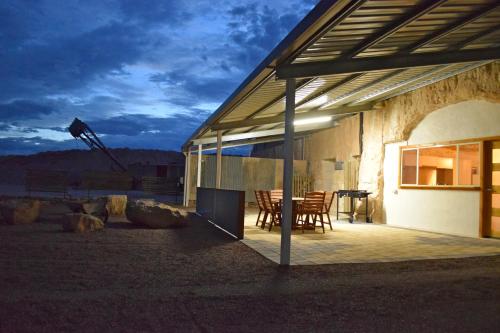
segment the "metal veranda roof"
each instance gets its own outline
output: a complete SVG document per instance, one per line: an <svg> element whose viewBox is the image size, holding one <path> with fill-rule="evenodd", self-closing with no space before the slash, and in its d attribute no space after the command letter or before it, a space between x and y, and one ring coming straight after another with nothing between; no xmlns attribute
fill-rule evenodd
<svg viewBox="0 0 500 333"><path fill-rule="evenodd" d="M372 109L373 103L395 96L491 62L491 58L479 61L471 61L464 56L464 61L447 62L448 56L473 53L477 50L494 50L497 55L500 43L500 0L439 0L427 1L407 0L403 1L387 0L325 1L320 2L247 78L237 89L190 137L183 146L183 150L194 144L212 145L216 140L216 130L223 130L224 141L232 141L232 144L250 144L279 138L283 131L283 116L285 108L285 81L278 79L276 71L280 66L294 68L316 64L332 65L338 62L375 59L386 62L394 56L443 55L443 63L423 64L416 66L315 76L296 79L296 117L312 117L325 114L332 115L337 119L348 114ZM317 126L305 126L298 132L316 130Z"/></svg>

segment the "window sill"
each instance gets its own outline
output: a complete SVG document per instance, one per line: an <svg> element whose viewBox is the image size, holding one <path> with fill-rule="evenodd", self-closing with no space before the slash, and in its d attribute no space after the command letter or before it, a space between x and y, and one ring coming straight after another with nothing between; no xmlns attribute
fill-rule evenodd
<svg viewBox="0 0 500 333"><path fill-rule="evenodd" d="M476 186L435 186L413 185L400 185L399 188L402 189L409 189L430 190L445 190L470 191L480 191L482 187Z"/></svg>

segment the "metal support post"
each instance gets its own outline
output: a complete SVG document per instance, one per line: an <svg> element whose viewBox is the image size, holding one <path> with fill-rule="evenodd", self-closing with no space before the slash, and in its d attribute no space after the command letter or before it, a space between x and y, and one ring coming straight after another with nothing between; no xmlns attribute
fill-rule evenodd
<svg viewBox="0 0 500 333"><path fill-rule="evenodd" d="M292 196L293 174L294 126L295 104L295 79L286 79L286 99L285 122L284 151L283 189L283 204L282 211L283 217L281 229L281 240L280 265L290 265L291 234L292 218Z"/></svg>
<svg viewBox="0 0 500 333"><path fill-rule="evenodd" d="M217 132L217 140L216 161L216 188L219 189L221 188L222 165L222 131L220 130L218 131Z"/></svg>
<svg viewBox="0 0 500 333"><path fill-rule="evenodd" d="M201 177L202 159L202 144L199 144L198 147L198 152L197 171L197 187L201 187Z"/></svg>
<svg viewBox="0 0 500 333"><path fill-rule="evenodd" d="M188 150L185 156L186 156L185 164L184 185L184 206L187 207L189 206L190 194L190 169L191 151L189 146Z"/></svg>

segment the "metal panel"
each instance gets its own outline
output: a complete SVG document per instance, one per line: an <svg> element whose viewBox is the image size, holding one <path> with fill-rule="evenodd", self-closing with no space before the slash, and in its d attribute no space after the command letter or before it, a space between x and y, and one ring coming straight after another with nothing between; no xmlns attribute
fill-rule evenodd
<svg viewBox="0 0 500 333"><path fill-rule="evenodd" d="M237 239L243 239L244 235L244 218L245 192L210 188L199 187L197 190L196 211L199 215L206 218L211 222Z"/></svg>

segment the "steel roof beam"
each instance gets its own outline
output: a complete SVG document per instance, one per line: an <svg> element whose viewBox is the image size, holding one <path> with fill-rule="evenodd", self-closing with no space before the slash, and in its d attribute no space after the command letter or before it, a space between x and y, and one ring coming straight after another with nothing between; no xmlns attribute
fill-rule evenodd
<svg viewBox="0 0 500 333"><path fill-rule="evenodd" d="M355 56L378 43L391 35L403 27L434 9L442 4L448 0L441 0L437 1L433 0L428 0L421 4L416 6L409 14L405 15L400 19L391 24L367 40L362 42L352 50L345 54L341 55L342 58L351 58Z"/></svg>
<svg viewBox="0 0 500 333"><path fill-rule="evenodd" d="M284 101L284 99L286 95L284 92L277 97L269 102L268 103L252 113L246 118L249 119L254 118L256 115L264 111L273 106L281 101ZM309 79L301 82L296 86L296 90L299 90L314 81L316 79Z"/></svg>
<svg viewBox="0 0 500 333"><path fill-rule="evenodd" d="M358 77L362 75L363 74L356 74L345 78L338 82L337 82L318 93L317 93L312 96L308 97L296 104L296 109L297 109L306 104L314 100L339 87L353 81L354 80ZM285 111L281 111L278 115L283 115ZM310 81L313 81L317 78L314 78ZM253 128L248 131L255 129L256 128Z"/></svg>
<svg viewBox="0 0 500 333"><path fill-rule="evenodd" d="M433 42L482 17L489 13L497 7L499 6L498 2L496 3L477 11L453 23L446 26L430 36L428 36L405 48L395 54L407 54L412 52L423 46L424 46ZM446 51L458 50L477 39L482 38L498 30L500 26L497 25L489 29L481 32L467 39L456 45L449 47ZM383 76L378 82L389 79L399 74L405 70L402 69ZM352 78L355 79L364 75L364 73L353 74ZM350 96L358 93L361 89L356 89L356 92ZM369 84L362 87L365 89L372 84ZM378 36L374 36L371 40L375 40ZM435 70L437 71L443 69L441 67ZM328 91L331 91L338 87L334 87ZM409 81L414 82L411 78ZM383 40L381 38L377 41ZM350 51L351 54L354 51Z"/></svg>
<svg viewBox="0 0 500 333"><path fill-rule="evenodd" d="M500 59L500 47L494 48L457 51L436 52L396 55L376 57L359 58L346 60L321 61L317 62L284 65L276 69L278 79L313 77L319 76L369 72L383 70L392 70L406 68L450 64Z"/></svg>
<svg viewBox="0 0 500 333"><path fill-rule="evenodd" d="M500 31L500 24L499 24L470 37L459 43L455 45L452 49L460 49L476 41L477 40L487 37L487 36L496 32Z"/></svg>
<svg viewBox="0 0 500 333"><path fill-rule="evenodd" d="M405 50L412 52L428 44L430 44L460 29L466 25L488 14L500 6L499 0L488 6L469 15L447 26L442 29L438 30L429 36L424 37L423 39L412 44L406 47Z"/></svg>
<svg viewBox="0 0 500 333"><path fill-rule="evenodd" d="M413 10L411 13L369 39L369 42L365 41L358 47L341 57L354 56L381 41L401 28L408 24L442 4L445 0L439 1L428 1L418 7L418 10ZM410 53L416 49L415 46L421 47L438 39L491 12L499 4L493 4L470 15L465 18L445 27L429 37L426 37L410 46L398 52L402 54ZM297 106L297 108L337 88L342 85L360 77L365 73L357 73L342 81L341 84L335 84L325 89L321 94L317 94L300 102ZM284 96L280 96L250 115L247 119L253 118L270 107L284 100ZM297 90L305 86L316 79L312 78L301 85L298 85ZM350 10L357 8L362 4L362 1L358 1L350 7ZM390 73L383 78L388 79L402 72L398 71L395 73ZM333 24L329 27L331 29L337 24ZM350 11L347 16L353 12ZM312 42L307 45L311 46ZM492 30L487 33L492 33Z"/></svg>
<svg viewBox="0 0 500 333"><path fill-rule="evenodd" d="M272 137L267 137L256 139L250 139L238 141L233 141L225 143L222 144L222 148L224 149L242 146L251 145L262 143L275 142L279 141L283 141L283 136L274 136ZM207 144L209 145L204 145L202 149L203 152L207 151L216 150L216 145L212 144ZM191 152L198 152L198 146L194 146L191 150Z"/></svg>
<svg viewBox="0 0 500 333"><path fill-rule="evenodd" d="M222 142L238 141L243 140L275 136L284 134L284 128L277 128L275 129L265 130L246 133L231 134L222 136ZM295 131L297 133L305 132L323 129L330 128L335 126L338 124L334 121L327 122L315 124L296 126ZM213 144L217 142L217 137L209 137L205 138L196 139L192 141L193 145L206 144Z"/></svg>
<svg viewBox="0 0 500 333"><path fill-rule="evenodd" d="M324 26L308 41L292 53L286 60L278 61L278 65L281 63L291 63L294 59L320 39L324 35L337 26L345 19L348 17L360 7L365 4L368 0L353 0L340 12L336 15Z"/></svg>
<svg viewBox="0 0 500 333"><path fill-rule="evenodd" d="M313 118L318 117L339 115L344 114L350 114L363 112L373 110L373 103L369 103L355 106L340 107L338 108L321 111L304 112L296 114L295 119L298 120ZM225 130L245 127L271 124L278 123L283 123L285 119L285 115L274 116L236 121L216 124L210 127L214 131L219 130Z"/></svg>
<svg viewBox="0 0 500 333"><path fill-rule="evenodd" d="M439 66L439 67L413 77L402 82L399 82L388 87L382 88L370 94L368 94L350 103L352 105L371 100L381 95L386 94L391 91L412 83L434 74L442 70L444 66ZM458 44L454 45L447 50L451 51L454 50L458 50L464 47L478 39L482 38L489 35L494 32L500 30L500 24L491 28L481 32L473 36L466 39ZM387 75L382 78L384 80L390 79L400 73L402 71L397 71L391 73ZM365 90L368 86L364 86ZM471 66L467 66L468 69Z"/></svg>

